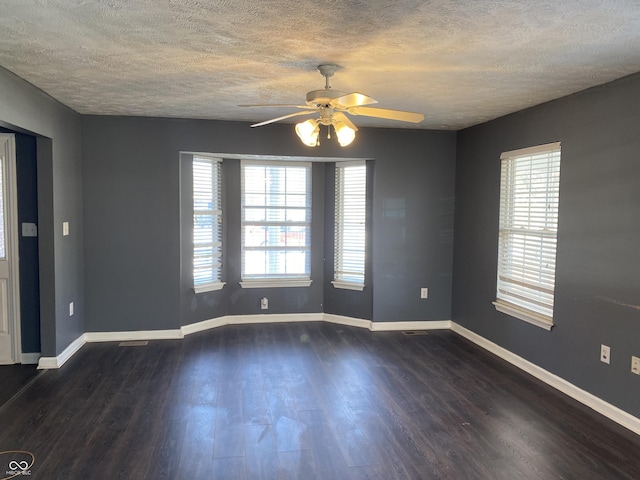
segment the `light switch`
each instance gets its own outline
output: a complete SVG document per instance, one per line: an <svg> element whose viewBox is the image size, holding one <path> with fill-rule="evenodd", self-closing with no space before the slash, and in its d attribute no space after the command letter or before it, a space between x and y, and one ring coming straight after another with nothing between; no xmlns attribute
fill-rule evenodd
<svg viewBox="0 0 640 480"><path fill-rule="evenodd" d="M37 237L37 226L35 223L31 223L23 222L22 225L22 237Z"/></svg>
<svg viewBox="0 0 640 480"><path fill-rule="evenodd" d="M69 222L63 222L63 236L68 236L69 234Z"/></svg>

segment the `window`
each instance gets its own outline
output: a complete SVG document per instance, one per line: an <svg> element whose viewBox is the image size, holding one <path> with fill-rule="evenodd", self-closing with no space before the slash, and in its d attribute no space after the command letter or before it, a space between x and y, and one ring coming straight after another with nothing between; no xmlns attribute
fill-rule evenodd
<svg viewBox="0 0 640 480"><path fill-rule="evenodd" d="M498 268L496 309L503 312L547 329L553 325L556 247L559 197L560 143L554 143L501 154L501 181Z"/></svg>
<svg viewBox="0 0 640 480"><path fill-rule="evenodd" d="M242 215L242 287L286 286L310 286L311 224L311 163L275 162L270 163L247 161L241 163Z"/></svg>
<svg viewBox="0 0 640 480"><path fill-rule="evenodd" d="M366 165L364 161L339 163L336 165L335 196L335 235L334 258L334 278L333 285L338 288L344 288L358 290L364 290L365 263L366 211Z"/></svg>
<svg viewBox="0 0 640 480"><path fill-rule="evenodd" d="M201 156L193 156L193 282L196 293L220 289L224 284L221 279L222 259L222 212L221 189L221 159Z"/></svg>

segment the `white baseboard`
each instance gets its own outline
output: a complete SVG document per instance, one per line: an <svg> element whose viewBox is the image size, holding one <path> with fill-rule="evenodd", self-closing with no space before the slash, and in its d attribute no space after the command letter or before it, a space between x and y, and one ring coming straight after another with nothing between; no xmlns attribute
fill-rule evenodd
<svg viewBox="0 0 640 480"><path fill-rule="evenodd" d="M184 336L199 332L221 327L229 324L230 321L228 316L224 316L206 320L199 322L182 326L180 330Z"/></svg>
<svg viewBox="0 0 640 480"><path fill-rule="evenodd" d="M368 320L338 315L322 313L309 313L307 314L269 314L247 315L236 315L219 317L183 326L181 330L182 334L186 335L228 325L294 322L325 322L367 329L373 331L418 330L449 329L451 321L415 321L393 322L373 322Z"/></svg>
<svg viewBox="0 0 640 480"><path fill-rule="evenodd" d="M405 331L426 330L451 329L451 320L443 320L441 321L411 321L389 322L371 322L370 331Z"/></svg>
<svg viewBox="0 0 640 480"><path fill-rule="evenodd" d="M325 313L323 316L323 321L331 323L364 328L374 332L389 331L403 331L428 330L449 329L451 324L451 320L431 321L410 321L388 322L376 322L368 320Z"/></svg>
<svg viewBox="0 0 640 480"><path fill-rule="evenodd" d="M323 313L307 313L305 314L268 314L246 315L232 315L214 318L188 325L182 326L180 330L183 335L187 335L228 325L271 323L306 322L323 321Z"/></svg>
<svg viewBox="0 0 640 480"><path fill-rule="evenodd" d="M303 322L323 321L323 313L302 313L300 314L269 314L247 315L241 315L227 316L229 325L231 325L265 323L280 323Z"/></svg>
<svg viewBox="0 0 640 480"><path fill-rule="evenodd" d="M22 353L21 356L21 364L38 364L41 354L40 352L34 352L32 353Z"/></svg>
<svg viewBox="0 0 640 480"><path fill-rule="evenodd" d="M158 330L136 331L108 332L89 332L85 333L85 339L87 343L106 342L116 342L142 340L154 340L175 339L179 339L183 338L183 334L180 330L176 329L174 330Z"/></svg>
<svg viewBox="0 0 640 480"><path fill-rule="evenodd" d="M519 368L581 403L639 435L640 435L640 419L630 414L582 389L521 357L454 322L451 322L451 330L490 352Z"/></svg>
<svg viewBox="0 0 640 480"><path fill-rule="evenodd" d="M41 357L40 356L37 369L54 369L59 368L75 354L86 342L86 334L83 334L75 340L61 353L55 357Z"/></svg>
<svg viewBox="0 0 640 480"><path fill-rule="evenodd" d="M368 320L351 317L344 316L331 314L323 314L322 320L326 322L331 323L362 328L367 328L365 329L371 330L372 321Z"/></svg>
<svg viewBox="0 0 640 480"><path fill-rule="evenodd" d="M59 355L55 357L39 357L38 369L54 369L60 367L86 343L144 340L180 339L187 335L227 325L294 322L315 322L320 321L362 328L374 331L415 330L440 329L449 328L451 321L433 321L373 322L369 320L330 314L318 313L305 313L301 314L275 314L235 315L219 317L183 326L179 329L112 332L87 332L73 342Z"/></svg>

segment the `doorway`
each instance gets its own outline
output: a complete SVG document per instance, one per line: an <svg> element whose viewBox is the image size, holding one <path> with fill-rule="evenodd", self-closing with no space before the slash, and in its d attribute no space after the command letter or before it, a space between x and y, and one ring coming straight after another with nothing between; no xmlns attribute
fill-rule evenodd
<svg viewBox="0 0 640 480"><path fill-rule="evenodd" d="M20 363L22 354L21 339L19 288L18 237L16 161L15 135L11 134L0 133L0 364L7 364Z"/></svg>

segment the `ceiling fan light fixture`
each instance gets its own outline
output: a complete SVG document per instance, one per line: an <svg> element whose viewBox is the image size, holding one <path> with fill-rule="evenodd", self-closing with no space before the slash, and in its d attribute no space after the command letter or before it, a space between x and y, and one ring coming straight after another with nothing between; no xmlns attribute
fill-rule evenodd
<svg viewBox="0 0 640 480"><path fill-rule="evenodd" d="M334 127L335 131L338 138L338 143L343 147L347 146L351 144L355 138L355 130L347 125L343 122L335 122Z"/></svg>
<svg viewBox="0 0 640 480"><path fill-rule="evenodd" d="M319 132L319 125L317 120L311 119L300 123L296 124L295 129L296 133L302 142L306 145L314 148L317 144Z"/></svg>
<svg viewBox="0 0 640 480"><path fill-rule="evenodd" d="M289 107L301 110L254 124L250 127L257 127L288 119L295 116L319 114L319 118L309 120L296 124L295 129L297 135L304 144L311 147L318 146L320 125L328 127L327 138L330 138L330 130L333 125L340 146L345 147L351 144L355 138L355 133L358 129L350 119L348 115L355 115L415 123L421 123L424 119L424 115L420 113L379 108L368 107L367 105L378 103L375 99L359 92L346 93L331 89L329 79L338 70L338 66L333 64L318 65L318 70L325 79L325 88L321 90L314 90L307 92L305 105L297 104L258 104L240 105L247 107Z"/></svg>

